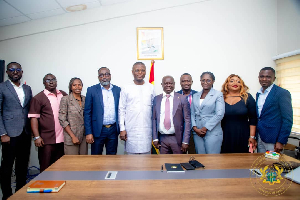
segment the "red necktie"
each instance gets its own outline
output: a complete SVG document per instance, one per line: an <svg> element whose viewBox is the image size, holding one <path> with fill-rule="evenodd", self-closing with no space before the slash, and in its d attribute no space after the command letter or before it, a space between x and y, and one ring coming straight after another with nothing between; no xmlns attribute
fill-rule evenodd
<svg viewBox="0 0 300 200"><path fill-rule="evenodd" d="M169 99L170 95L168 93L166 96L167 98L165 104L165 114L164 125L167 131L168 130L171 128L170 113L170 103Z"/></svg>

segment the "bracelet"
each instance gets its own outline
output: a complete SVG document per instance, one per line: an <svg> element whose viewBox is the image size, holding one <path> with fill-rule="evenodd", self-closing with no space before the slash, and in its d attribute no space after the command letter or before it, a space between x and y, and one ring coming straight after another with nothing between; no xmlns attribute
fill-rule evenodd
<svg viewBox="0 0 300 200"><path fill-rule="evenodd" d="M40 138L40 136L38 136L36 137L33 138L34 141Z"/></svg>
<svg viewBox="0 0 300 200"><path fill-rule="evenodd" d="M250 138L255 139L257 138L254 136L250 136Z"/></svg>

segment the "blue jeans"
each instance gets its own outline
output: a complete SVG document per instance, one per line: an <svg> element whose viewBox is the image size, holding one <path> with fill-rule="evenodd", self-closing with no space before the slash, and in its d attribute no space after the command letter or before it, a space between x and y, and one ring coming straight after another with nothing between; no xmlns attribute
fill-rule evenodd
<svg viewBox="0 0 300 200"><path fill-rule="evenodd" d="M109 128L107 128L103 126L102 129L100 136L94 138L94 143L91 144L91 155L102 155L104 144L106 148L106 155L116 155L117 151L118 141L118 136L117 127L116 123Z"/></svg>

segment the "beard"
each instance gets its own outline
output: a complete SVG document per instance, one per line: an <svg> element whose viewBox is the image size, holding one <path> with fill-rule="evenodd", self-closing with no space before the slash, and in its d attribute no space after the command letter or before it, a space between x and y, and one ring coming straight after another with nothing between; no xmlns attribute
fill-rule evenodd
<svg viewBox="0 0 300 200"><path fill-rule="evenodd" d="M17 77L19 78L14 78L13 76L9 76L9 78L12 82L16 82L20 80L22 77L22 76Z"/></svg>
<svg viewBox="0 0 300 200"><path fill-rule="evenodd" d="M103 81L99 83L103 86L106 86L110 84L110 82L108 81Z"/></svg>

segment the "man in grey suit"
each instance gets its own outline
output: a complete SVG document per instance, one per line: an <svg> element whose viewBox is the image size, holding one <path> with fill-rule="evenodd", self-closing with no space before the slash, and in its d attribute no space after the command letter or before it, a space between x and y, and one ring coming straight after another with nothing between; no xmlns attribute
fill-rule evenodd
<svg viewBox="0 0 300 200"><path fill-rule="evenodd" d="M153 107L152 119L153 133L153 143L156 148L160 149L160 154L181 154L187 151L188 146L190 137L191 130L190 107L188 100L185 96L174 92L174 88L175 84L173 76L165 76L162 80L163 94L158 95L154 98Z"/></svg>
<svg viewBox="0 0 300 200"><path fill-rule="evenodd" d="M6 81L0 84L0 133L2 145L1 179L1 187L3 195L3 199L6 199L12 195L11 182L11 178L12 170L15 159L16 159L15 165L16 181L16 191L23 187L26 183L26 178L29 159L31 142L31 133L30 122L27 116L28 114L30 101L32 97L32 92L30 87L21 83L20 80L22 77L23 72L20 63L12 62L7 65L7 73L9 80Z"/></svg>

